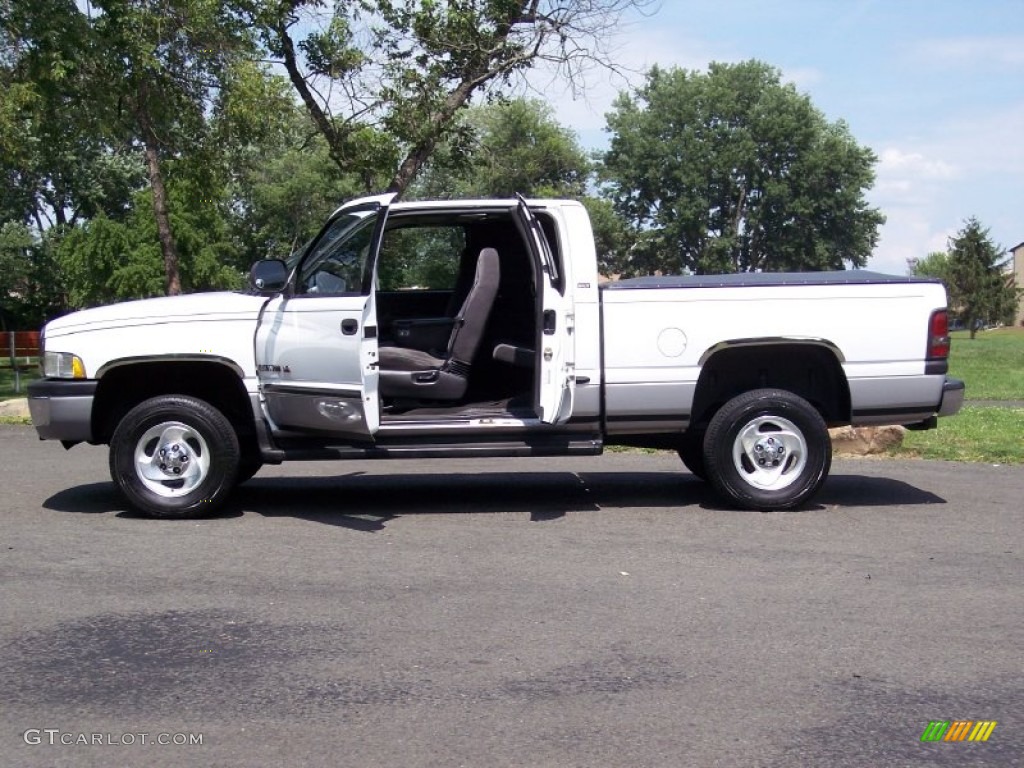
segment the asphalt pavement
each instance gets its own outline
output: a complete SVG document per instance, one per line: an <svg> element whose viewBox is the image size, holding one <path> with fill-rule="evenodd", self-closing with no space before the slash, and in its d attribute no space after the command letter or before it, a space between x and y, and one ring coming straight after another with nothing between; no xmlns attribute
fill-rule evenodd
<svg viewBox="0 0 1024 768"><path fill-rule="evenodd" d="M267 468L239 490L223 515L203 521L152 521L127 514L107 475L105 448L39 443L30 427L0 425L0 764L12 766L399 766L403 768L607 766L1014 766L1024 756L1024 468L920 461L838 460L817 502L805 510L768 514L721 509L710 490L667 454L623 453L580 459L314 463ZM997 721L987 742L921 742L929 722Z"/></svg>

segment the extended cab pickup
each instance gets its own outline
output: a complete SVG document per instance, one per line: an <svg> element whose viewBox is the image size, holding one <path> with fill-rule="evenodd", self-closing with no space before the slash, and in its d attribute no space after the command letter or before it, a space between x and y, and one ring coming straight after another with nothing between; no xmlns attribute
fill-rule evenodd
<svg viewBox="0 0 1024 768"><path fill-rule="evenodd" d="M317 237L293 259L257 261L250 274L251 291L158 298L80 311L47 324L42 340L45 378L29 387L32 419L41 438L110 445L110 474L132 507L155 517L190 517L210 512L264 464L300 459L538 456L599 454L607 444L671 448L731 504L765 511L804 503L822 486L831 465L829 426L899 424L927 429L962 406L964 384L947 376L946 295L940 282L862 272L653 277L599 284L594 239L585 209L577 202L561 200L499 200L396 203L387 195L353 201L336 210Z"/></svg>

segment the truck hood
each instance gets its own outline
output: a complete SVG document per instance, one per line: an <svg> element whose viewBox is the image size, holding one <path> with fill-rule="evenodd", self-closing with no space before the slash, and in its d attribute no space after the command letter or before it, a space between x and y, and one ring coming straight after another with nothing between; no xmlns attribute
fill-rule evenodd
<svg viewBox="0 0 1024 768"><path fill-rule="evenodd" d="M267 297L234 292L215 292L156 298L126 302L78 311L47 323L45 331L48 339L72 333L158 324L251 319L254 323L261 308L267 300Z"/></svg>

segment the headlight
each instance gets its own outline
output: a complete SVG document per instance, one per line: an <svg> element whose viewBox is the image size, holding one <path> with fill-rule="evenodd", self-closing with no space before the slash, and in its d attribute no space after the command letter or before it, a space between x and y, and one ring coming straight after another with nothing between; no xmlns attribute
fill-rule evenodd
<svg viewBox="0 0 1024 768"><path fill-rule="evenodd" d="M45 351L43 355L43 373L46 378L86 379L85 367L81 359L76 355L70 353Z"/></svg>

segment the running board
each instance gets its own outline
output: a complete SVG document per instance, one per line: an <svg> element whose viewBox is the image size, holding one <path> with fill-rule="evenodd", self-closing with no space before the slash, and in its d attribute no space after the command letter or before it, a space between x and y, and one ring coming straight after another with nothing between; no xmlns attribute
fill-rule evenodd
<svg viewBox="0 0 1024 768"><path fill-rule="evenodd" d="M285 460L386 459L479 458L508 457L584 456L600 455L604 447L599 439L579 439L575 440L548 438L525 441L510 441L433 443L408 441L369 445L300 445L282 446Z"/></svg>

